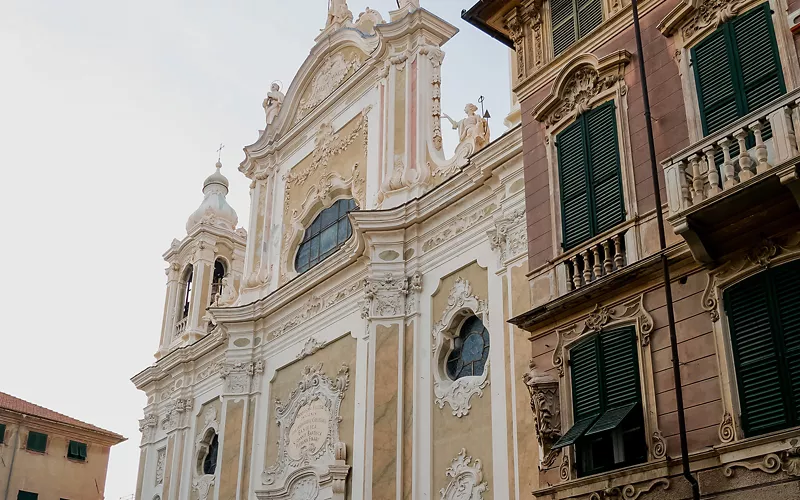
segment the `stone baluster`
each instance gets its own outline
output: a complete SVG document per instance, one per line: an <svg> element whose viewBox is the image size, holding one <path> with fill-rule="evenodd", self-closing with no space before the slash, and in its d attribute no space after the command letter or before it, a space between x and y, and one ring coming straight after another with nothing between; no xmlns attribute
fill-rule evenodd
<svg viewBox="0 0 800 500"><path fill-rule="evenodd" d="M767 161L768 157L768 152L762 136L763 124L759 121L749 124L748 127L754 134L756 146L756 158L757 162L756 167L756 173L759 174L767 171L770 167Z"/></svg>
<svg viewBox="0 0 800 500"><path fill-rule="evenodd" d="M610 240L605 240L603 243L604 257L605 255L604 264L603 262L605 274L610 274L613 270L613 265L612 254L610 246Z"/></svg>
<svg viewBox="0 0 800 500"><path fill-rule="evenodd" d="M580 258L577 254L572 257L572 263L573 271L572 282L575 290L581 286L581 277L579 267L579 262Z"/></svg>
<svg viewBox="0 0 800 500"><path fill-rule="evenodd" d="M754 175L751 169L750 169L752 161L747 150L746 143L746 139L748 134L748 130L743 128L735 132L734 136L738 142L739 150L739 155L738 159L739 165L739 179L741 183L752 178Z"/></svg>
<svg viewBox="0 0 800 500"><path fill-rule="evenodd" d="M589 250L587 249L582 252L583 264L583 272L584 284L588 284L591 282L592 274L592 270L590 266L589 257Z"/></svg>
<svg viewBox="0 0 800 500"><path fill-rule="evenodd" d="M624 265L624 257L622 254L622 249L621 234L616 234L618 235L613 236L614 250L614 262L617 269L621 269Z"/></svg>
<svg viewBox="0 0 800 500"><path fill-rule="evenodd" d="M738 183L735 173L735 167L732 160L730 152L730 139L726 137L718 142L718 145L722 148L723 154L723 171L724 175L723 184L723 189L729 189Z"/></svg>
<svg viewBox="0 0 800 500"><path fill-rule="evenodd" d="M680 160L677 165L678 173L679 184L681 192L682 202L682 206L681 210L689 207L692 205L691 194L688 185L686 170L687 164L686 160Z"/></svg>
<svg viewBox="0 0 800 500"><path fill-rule="evenodd" d="M593 246L592 251L593 249L593 270L595 278L596 279L602 276L602 266L600 256L600 244L598 244Z"/></svg>
<svg viewBox="0 0 800 500"><path fill-rule="evenodd" d="M704 179L701 170L700 160L701 158L699 154L693 154L690 161L691 162L692 176L693 200L693 205L704 200Z"/></svg>
<svg viewBox="0 0 800 500"><path fill-rule="evenodd" d="M702 150L704 151L706 158L708 175L709 185L709 196L714 196L720 192L720 177L715 161L715 147L711 144Z"/></svg>

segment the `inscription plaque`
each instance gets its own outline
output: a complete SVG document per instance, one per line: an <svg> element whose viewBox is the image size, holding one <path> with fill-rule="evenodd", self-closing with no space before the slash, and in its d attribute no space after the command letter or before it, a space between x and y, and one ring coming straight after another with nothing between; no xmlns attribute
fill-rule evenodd
<svg viewBox="0 0 800 500"><path fill-rule="evenodd" d="M289 440L286 452L291 460L298 460L304 455L311 457L317 454L326 441L329 430L331 415L322 399L318 398L300 407L293 423L289 430L288 436Z"/></svg>

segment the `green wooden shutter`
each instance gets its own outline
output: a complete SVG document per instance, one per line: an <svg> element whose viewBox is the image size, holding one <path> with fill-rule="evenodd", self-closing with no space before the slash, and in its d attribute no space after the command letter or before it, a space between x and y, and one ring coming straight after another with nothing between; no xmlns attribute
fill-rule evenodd
<svg viewBox="0 0 800 500"><path fill-rule="evenodd" d="M47 435L45 434L33 431L30 431L28 435L26 448L29 450L39 452L45 452L47 443Z"/></svg>
<svg viewBox="0 0 800 500"><path fill-rule="evenodd" d="M575 0L552 0L551 5L551 18L554 56L558 55L575 43L576 39L575 17Z"/></svg>
<svg viewBox="0 0 800 500"><path fill-rule="evenodd" d="M586 166L586 155L583 122L580 118L556 136L556 142L558 153L563 241L564 248L568 249L591 237L591 218Z"/></svg>
<svg viewBox="0 0 800 500"><path fill-rule="evenodd" d="M614 102L612 101L598 107L586 114L586 122L588 141L589 162L591 185L591 203L593 208L594 228L593 234L599 234L615 226L624 220L624 208Z"/></svg>
<svg viewBox="0 0 800 500"><path fill-rule="evenodd" d="M783 343L784 365L787 373L788 407L791 418L790 425L796 425L800 416L800 286L800 260L778 267L771 270Z"/></svg>
<svg viewBox="0 0 800 500"><path fill-rule="evenodd" d="M605 402L607 408L619 407L640 401L640 392L638 354L636 336L633 326L627 328L604 332L600 338L603 362Z"/></svg>
<svg viewBox="0 0 800 500"><path fill-rule="evenodd" d="M764 3L731 21L729 29L735 44L733 54L737 60L739 68L738 74L740 79L745 107L743 114L755 111L785 93L785 88L771 16L771 12L768 3Z"/></svg>
<svg viewBox="0 0 800 500"><path fill-rule="evenodd" d="M38 500L38 495L39 494L30 492L19 490L17 496L17 500Z"/></svg>
<svg viewBox="0 0 800 500"><path fill-rule="evenodd" d="M760 273L741 282L727 289L724 294L725 307L729 323L742 415L742 424L747 435L756 435L788 426L788 416L784 401L784 391L781 373L781 366L772 329L770 310L769 278L767 273Z"/></svg>
<svg viewBox="0 0 800 500"><path fill-rule="evenodd" d="M725 31L721 28L708 36L691 50L703 130L706 135L717 131L741 116L740 104L737 100L737 94Z"/></svg>
<svg viewBox="0 0 800 500"><path fill-rule="evenodd" d="M577 38L580 39L587 35L602 23L603 19L602 3L601 0L578 0L577 11Z"/></svg>
<svg viewBox="0 0 800 500"><path fill-rule="evenodd" d="M6 430L6 425L4 424L0 424L0 444L4 443L5 432Z"/></svg>
<svg viewBox="0 0 800 500"><path fill-rule="evenodd" d="M593 425L599 416L602 409L600 389L601 389L600 378L598 370L598 344L596 336L570 349L570 357L569 361L570 367L573 410L574 424L552 447L556 449L573 444L577 440Z"/></svg>

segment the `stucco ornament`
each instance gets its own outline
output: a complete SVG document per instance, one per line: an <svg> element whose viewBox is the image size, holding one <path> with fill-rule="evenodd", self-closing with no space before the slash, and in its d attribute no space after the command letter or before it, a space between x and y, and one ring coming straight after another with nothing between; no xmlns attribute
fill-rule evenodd
<svg viewBox="0 0 800 500"><path fill-rule="evenodd" d="M445 473L447 478L449 478L449 483L444 488L440 489L440 500L483 500L483 494L488 488L488 483L483 480L481 461L466 455L466 451L463 447L458 455L453 459L451 465L447 468Z"/></svg>
<svg viewBox="0 0 800 500"><path fill-rule="evenodd" d="M324 374L321 364L304 366L302 376L286 402L275 399L275 419L278 425L278 449L276 462L262 472L262 482L268 488L256 492L259 499L319 499L344 500L345 483L350 467L346 462L346 445L339 441L340 406L349 385L349 368L343 364L334 380ZM312 482L316 489L311 487Z"/></svg>
<svg viewBox="0 0 800 500"><path fill-rule="evenodd" d="M703 31L707 28L710 30L716 29L719 25L728 21L737 15L742 6L748 3L746 0L730 1L732 0L707 0L696 7L692 15L686 22L682 30L682 34L685 39L689 39L699 31Z"/></svg>
<svg viewBox="0 0 800 500"><path fill-rule="evenodd" d="M530 395L530 403L534 416L534 426L539 446L540 468L547 468L553 466L558 454L558 450L553 450L552 446L561 436L561 423L559 389L559 384L557 380L548 374L537 372L534 365L531 361L529 371L522 376Z"/></svg>
<svg viewBox="0 0 800 500"><path fill-rule="evenodd" d="M473 396L482 397L484 388L489 384L488 376L489 364L488 359L481 375L463 377L453 380L446 374L445 367L447 357L452 350L460 326L466 318L475 314L486 326L488 322L488 306L486 301L472 294L472 288L468 280L457 277L449 293L447 304L440 320L434 326L432 334L433 338L434 385L435 403L442 409L446 403L450 406L453 415L459 418L468 415L471 408L470 401Z"/></svg>
<svg viewBox="0 0 800 500"><path fill-rule="evenodd" d="M797 439L792 439L790 443L792 447L784 451L776 453L770 453L762 457L761 461L752 463L743 461L731 463L725 466L723 470L724 475L729 478L734 476L736 468L744 468L751 471L756 470L772 474L782 471L791 476L800 477L800 447Z"/></svg>
<svg viewBox="0 0 800 500"><path fill-rule="evenodd" d="M204 475L193 479L192 484L193 490L197 491L199 500L206 500L209 496L210 489L215 483L215 475Z"/></svg>
<svg viewBox="0 0 800 500"><path fill-rule="evenodd" d="M164 475L164 471L166 455L166 448L162 448L157 451L157 457L155 479L155 484L158 485L163 483Z"/></svg>
<svg viewBox="0 0 800 500"><path fill-rule="evenodd" d="M277 83L272 83L270 90L267 95L262 104L265 111L266 119L266 126L269 127L277 117L282 107L285 96L280 90L280 85Z"/></svg>
<svg viewBox="0 0 800 500"><path fill-rule="evenodd" d="M309 90L307 95L300 100L298 113L295 121L299 121L324 100L346 79L356 71L360 67L362 63L358 56L354 56L349 60L340 52L325 58L317 70L315 75L309 85ZM352 13L349 13L350 18L352 21Z"/></svg>
<svg viewBox="0 0 800 500"><path fill-rule="evenodd" d="M387 273L382 277L369 277L364 279L364 300L361 305L362 306L361 317L367 319L383 318L401 316L405 314L404 302L412 288L412 281L415 277L396 277L391 273Z"/></svg>
<svg viewBox="0 0 800 500"><path fill-rule="evenodd" d="M527 250L527 236L526 229L523 223L525 219L525 211L521 208L509 212L498 217L494 221L495 227L487 231L491 248L498 252L501 264L511 258L522 254L523 250Z"/></svg>
<svg viewBox="0 0 800 500"><path fill-rule="evenodd" d="M146 414L143 419L139 419L139 430L142 434L141 444L144 444L151 441L155 436L155 432L157 427L158 421L158 415L152 413L150 414Z"/></svg>
<svg viewBox="0 0 800 500"><path fill-rule="evenodd" d="M558 369L559 377L564 376L564 364L566 344L571 343L585 335L598 332L607 327L611 327L619 323L626 323L635 322L641 346L649 345L651 334L654 328L653 318L644 306L644 295L642 295L612 307L596 305L594 310L585 318L569 327L556 330L558 341L552 357L553 366Z"/></svg>

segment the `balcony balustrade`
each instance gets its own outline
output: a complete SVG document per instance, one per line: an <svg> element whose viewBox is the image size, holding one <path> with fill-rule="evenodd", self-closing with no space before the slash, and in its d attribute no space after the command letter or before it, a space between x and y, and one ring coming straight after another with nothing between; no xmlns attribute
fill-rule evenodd
<svg viewBox="0 0 800 500"><path fill-rule="evenodd" d="M797 203L784 203L793 195L800 195L796 165L800 159L798 150L800 125L800 88L733 123L724 129L706 137L663 162L669 208L669 220L677 234L683 235L698 260L707 262L713 260L722 250L725 232L717 231L724 226L734 227L740 233L757 229L761 223L787 216L789 211L797 211Z"/></svg>

